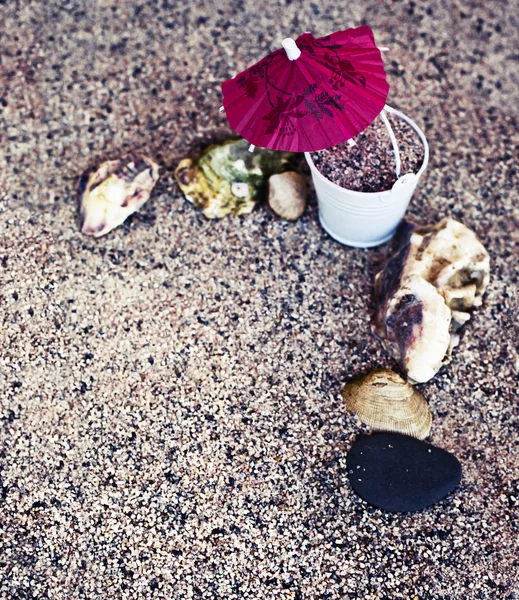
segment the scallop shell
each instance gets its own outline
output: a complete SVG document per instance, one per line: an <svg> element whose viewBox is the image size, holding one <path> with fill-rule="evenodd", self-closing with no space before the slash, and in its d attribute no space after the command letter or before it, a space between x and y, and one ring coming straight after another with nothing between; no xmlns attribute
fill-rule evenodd
<svg viewBox="0 0 519 600"><path fill-rule="evenodd" d="M415 437L419 439L425 439L430 433L432 417L429 407L423 396L397 374L390 370L382 368L378 368L367 375L345 386L343 394L348 410L356 414L366 424L376 431L395 432Z"/></svg>

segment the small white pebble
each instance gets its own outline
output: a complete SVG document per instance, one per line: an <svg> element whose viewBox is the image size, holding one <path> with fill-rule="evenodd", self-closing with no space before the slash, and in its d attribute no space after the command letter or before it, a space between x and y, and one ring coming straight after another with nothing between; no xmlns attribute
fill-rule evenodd
<svg viewBox="0 0 519 600"><path fill-rule="evenodd" d="M240 182L236 182L232 184L231 189L232 194L237 197L242 198L246 197L249 193L250 189L249 184Z"/></svg>

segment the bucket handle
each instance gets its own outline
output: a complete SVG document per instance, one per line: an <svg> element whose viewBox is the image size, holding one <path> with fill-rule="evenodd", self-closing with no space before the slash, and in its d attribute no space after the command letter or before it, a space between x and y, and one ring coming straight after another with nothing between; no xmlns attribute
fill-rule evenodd
<svg viewBox="0 0 519 600"><path fill-rule="evenodd" d="M401 172L401 162L399 149L397 140L394 133L390 123L384 111L387 106L381 111L380 116L385 125L389 135L393 149L394 153L396 170L396 174L397 180L400 176Z"/></svg>
<svg viewBox="0 0 519 600"><path fill-rule="evenodd" d="M403 120L416 132L420 139L423 145L424 149L424 156L422 165L417 174L416 174L418 178L425 170L428 164L429 158L429 146L425 135L419 126L406 115L398 110L386 104L383 110L395 115Z"/></svg>

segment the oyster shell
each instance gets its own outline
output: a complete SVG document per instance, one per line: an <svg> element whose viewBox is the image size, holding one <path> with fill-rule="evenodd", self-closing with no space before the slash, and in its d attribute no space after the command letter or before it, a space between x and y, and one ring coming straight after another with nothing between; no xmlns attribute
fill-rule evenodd
<svg viewBox="0 0 519 600"><path fill-rule="evenodd" d="M294 153L280 152L257 148L254 153L249 152L249 143L244 140L231 140L219 145L210 146L196 160L182 159L175 172L176 179L187 200L193 203L208 219L221 218L229 214L241 215L250 213L263 193L267 179L273 174L289 170L296 159Z"/></svg>
<svg viewBox="0 0 519 600"><path fill-rule="evenodd" d="M423 396L401 377L392 371L384 368L378 368L367 375L345 386L343 394L347 409L355 414L366 424L376 431L394 432L412 436L422 440L429 436L432 422L432 416L428 405Z"/></svg>
<svg viewBox="0 0 519 600"><path fill-rule="evenodd" d="M82 233L96 237L103 236L125 221L128 216L140 209L145 202L149 199L151 192L159 177L159 166L150 159L137 154L132 153L119 160L103 162L97 169L89 169L81 176L78 188L79 198L79 207L82 224Z"/></svg>
<svg viewBox="0 0 519 600"><path fill-rule="evenodd" d="M376 312L373 324L375 331L406 372L410 382L425 382L432 378L443 364L449 363L452 350L459 342L459 330L470 318L470 309L481 305L483 295L489 281L489 255L472 231L462 224L447 217L434 226L419 228L405 222L401 228L399 249L375 278L375 290Z"/></svg>

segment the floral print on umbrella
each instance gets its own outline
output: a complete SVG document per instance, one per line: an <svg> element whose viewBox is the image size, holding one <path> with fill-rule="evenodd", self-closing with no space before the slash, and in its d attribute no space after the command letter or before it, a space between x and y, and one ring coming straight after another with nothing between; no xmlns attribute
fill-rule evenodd
<svg viewBox="0 0 519 600"><path fill-rule="evenodd" d="M298 37L296 43L301 53L299 58L289 62L283 49L276 50L233 79L223 84L225 107L227 90L233 87L248 101L240 101L249 106L250 118L237 121L235 127L233 123L233 113L239 101L239 96L226 110L229 121L234 128L253 144L278 149L303 151L325 147L321 140L315 140L315 148L312 137L328 137L331 145L348 139L362 130L372 121L384 106L388 88L379 51L374 44L371 30L365 26L355 30L351 30L316 39L309 32ZM369 69L375 69L377 55L380 63L376 79L368 81ZM349 133L335 131L334 124L345 122ZM255 130L247 138L247 132L239 131L251 127ZM351 48L343 41L345 37L352 38ZM364 122L363 113L369 112ZM333 139L339 135L341 139Z"/></svg>

